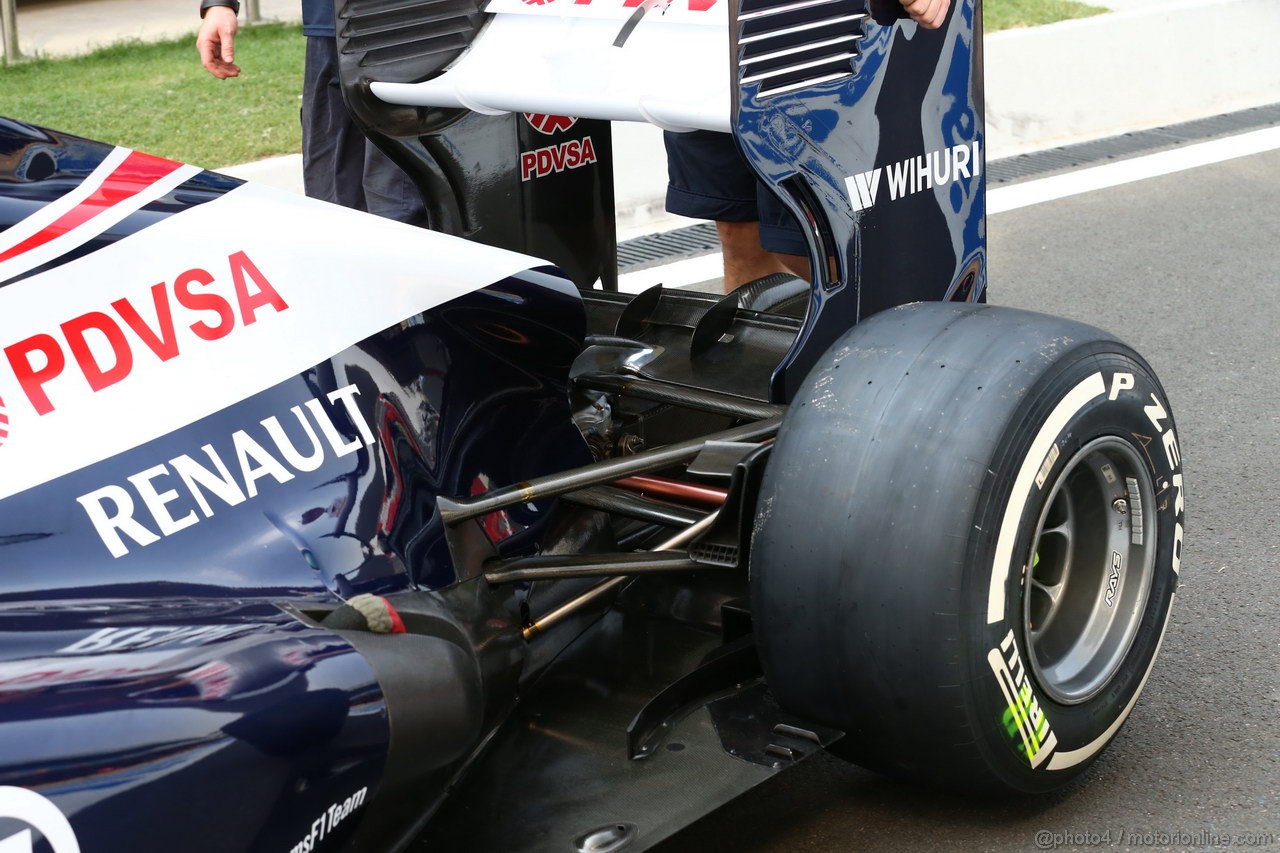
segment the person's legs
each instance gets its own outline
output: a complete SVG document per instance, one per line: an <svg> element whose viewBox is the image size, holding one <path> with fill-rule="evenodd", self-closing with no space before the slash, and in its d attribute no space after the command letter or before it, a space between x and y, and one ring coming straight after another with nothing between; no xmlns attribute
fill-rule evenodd
<svg viewBox="0 0 1280 853"><path fill-rule="evenodd" d="M368 212L380 216L409 224L424 227L428 224L425 204L418 188L404 171L371 141L366 140L364 157L363 176L364 194Z"/></svg>
<svg viewBox="0 0 1280 853"><path fill-rule="evenodd" d="M771 274L790 271L779 256L764 249L760 242L759 221L739 222L717 221L716 226L722 249L723 265L724 291L729 292L747 283Z"/></svg>
<svg viewBox="0 0 1280 853"><path fill-rule="evenodd" d="M304 189L307 196L359 210L366 209L363 181L365 138L351 122L340 92L337 69L336 43L333 38L307 36L301 116L303 145L303 167Z"/></svg>
<svg viewBox="0 0 1280 853"><path fill-rule="evenodd" d="M758 202L759 182L739 152L731 134L704 131L665 134L669 179L666 207L670 213L715 221L723 252L723 287L727 293L751 281L781 272L794 272L798 266L807 272L807 257L789 258L768 250L761 243L761 209Z"/></svg>
<svg viewBox="0 0 1280 853"><path fill-rule="evenodd" d="M423 226L427 224L425 205L417 188L405 172L363 135L352 120L342 98L338 73L336 43L332 37L307 36L302 109L304 191L309 196L410 224Z"/></svg>
<svg viewBox="0 0 1280 853"><path fill-rule="evenodd" d="M794 216L764 183L757 182L757 203L760 214L760 219L757 238L762 250L769 253L783 264L790 273L807 281L812 281L812 273L809 255L809 246Z"/></svg>

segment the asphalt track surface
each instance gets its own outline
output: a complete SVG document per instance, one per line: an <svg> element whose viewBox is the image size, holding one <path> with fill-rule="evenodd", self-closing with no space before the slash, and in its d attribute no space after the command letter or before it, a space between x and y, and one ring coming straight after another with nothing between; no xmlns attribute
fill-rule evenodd
<svg viewBox="0 0 1280 853"><path fill-rule="evenodd" d="M991 302L1067 316L1109 329L1135 347L1156 369L1173 403L1185 467L1188 521L1180 582L1165 643L1143 696L1118 736L1083 778L1062 792L1038 798L972 799L898 783L822 755L778 776L673 837L661 853L696 851L995 850L1212 850L1230 848L1280 851L1280 341L1280 151L1272 151L994 215L988 219Z"/></svg>

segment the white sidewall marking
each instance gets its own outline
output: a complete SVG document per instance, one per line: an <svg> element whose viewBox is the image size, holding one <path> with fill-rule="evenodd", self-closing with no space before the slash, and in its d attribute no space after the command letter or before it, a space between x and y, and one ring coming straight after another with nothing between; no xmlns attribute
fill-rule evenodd
<svg viewBox="0 0 1280 853"><path fill-rule="evenodd" d="M0 789L0 818L9 818L24 822L38 831L49 843L55 853L79 853L80 847L70 822L52 802L43 796L27 789L3 785Z"/></svg>
<svg viewBox="0 0 1280 853"><path fill-rule="evenodd" d="M1050 771L1067 769L1087 760L1102 749L1114 736L1134 708L1149 678L1161 648L1172 610L1174 596L1171 594L1170 605L1161 628L1158 642L1147 669L1137 689L1124 709L1117 718L1099 737L1080 749L1056 752L1045 769Z"/></svg>
<svg viewBox="0 0 1280 853"><path fill-rule="evenodd" d="M1106 386L1102 374L1098 372L1084 379L1065 396L1049 415L1025 456L1017 476L1000 526L989 585L987 620L990 625L1005 619L1006 583L1012 568L1013 549L1018 533L1018 523L1040 468L1046 456L1064 427L1084 406L1097 397L1106 393Z"/></svg>

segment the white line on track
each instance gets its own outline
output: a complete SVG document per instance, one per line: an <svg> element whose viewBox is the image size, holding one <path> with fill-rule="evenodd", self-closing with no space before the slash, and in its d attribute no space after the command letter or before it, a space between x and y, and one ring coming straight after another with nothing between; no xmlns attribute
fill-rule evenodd
<svg viewBox="0 0 1280 853"><path fill-rule="evenodd" d="M1063 174L990 190L987 199L988 215L994 215L1041 203L1151 178L1158 177L1280 148L1280 126L1264 129L1098 166L1080 169Z"/></svg>
<svg viewBox="0 0 1280 853"><path fill-rule="evenodd" d="M1280 148L1280 127L1272 127L1174 149L990 190L987 197L988 215L996 215L1034 205L1252 155ZM718 278L721 273L721 254L717 252L619 275L619 290L628 293L638 293L657 283L672 287L685 287Z"/></svg>

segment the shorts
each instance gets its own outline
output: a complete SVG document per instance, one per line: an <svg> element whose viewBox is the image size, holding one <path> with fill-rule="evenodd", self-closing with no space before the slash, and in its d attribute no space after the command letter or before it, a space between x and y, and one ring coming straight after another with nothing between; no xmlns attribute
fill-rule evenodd
<svg viewBox="0 0 1280 853"><path fill-rule="evenodd" d="M701 130L682 133L664 132L669 180L666 201L666 211L678 215L721 222L746 222L759 221L761 242L764 248L773 252L804 256L809 254L808 244L795 218L766 185L759 180L739 151L731 134Z"/></svg>

